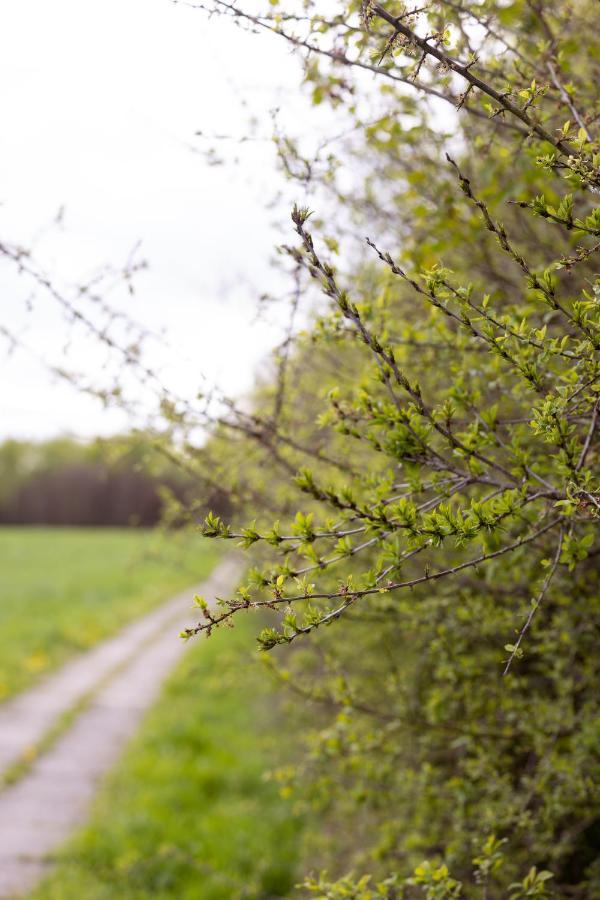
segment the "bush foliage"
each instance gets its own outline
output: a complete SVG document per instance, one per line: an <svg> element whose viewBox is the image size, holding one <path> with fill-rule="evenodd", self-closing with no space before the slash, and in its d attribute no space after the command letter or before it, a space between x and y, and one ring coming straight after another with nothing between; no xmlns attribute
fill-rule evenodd
<svg viewBox="0 0 600 900"><path fill-rule="evenodd" d="M241 525L209 515L203 533L252 547L258 563L237 596L206 607L188 636L234 622L242 610L265 609L272 620L258 638L281 682L314 706L315 729L305 738L306 754L298 765L278 773L286 789L319 814L319 832L307 849L307 868L337 873L307 879L304 891L324 897L591 897L600 893L598 791L599 766L597 525L600 508L597 431L600 392L597 251L600 243L597 46L588 2L431 2L418 7L370 2L335 5L327 16L318 4L274 2L261 13L217 0L211 6L256 30L267 29L302 52L313 102L340 108L350 121L353 139L338 151L308 159L293 140L278 144L288 172L300 182L305 198L322 200L323 219L298 206L292 213L294 239L281 249L302 298L316 287L325 297L317 318L294 347L282 347L273 383L257 391L252 412L231 406L205 452L211 466L232 482L251 522ZM368 230L366 253L356 239Z"/></svg>

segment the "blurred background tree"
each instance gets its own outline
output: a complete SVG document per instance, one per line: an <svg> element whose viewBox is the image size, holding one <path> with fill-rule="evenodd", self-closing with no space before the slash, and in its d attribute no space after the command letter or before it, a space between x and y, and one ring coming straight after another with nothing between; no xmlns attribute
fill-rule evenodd
<svg viewBox="0 0 600 900"><path fill-rule="evenodd" d="M167 519L171 510L178 509L169 524L180 525L189 520L193 510L196 518L210 508L219 509L223 515L231 511L226 491L214 486L207 488L169 459L167 442L141 434L86 441L63 437L43 442L8 440L0 445L0 524L23 525L114 526L156 526Z"/></svg>

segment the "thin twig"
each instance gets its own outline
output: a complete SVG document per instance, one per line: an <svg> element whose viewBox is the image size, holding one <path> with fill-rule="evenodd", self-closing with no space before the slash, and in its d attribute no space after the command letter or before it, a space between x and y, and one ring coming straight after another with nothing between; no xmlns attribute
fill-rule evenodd
<svg viewBox="0 0 600 900"><path fill-rule="evenodd" d="M597 423L600 404L600 399L595 404L590 425L583 448L582 449L581 454L575 468L575 471L579 471L584 464L589 451Z"/></svg>
<svg viewBox="0 0 600 900"><path fill-rule="evenodd" d="M517 640L513 647L503 672L503 676L507 675L514 659L519 654L520 646L525 636L531 625L533 618L541 603L555 574L560 558L562 550L564 531L561 526L558 543L551 567L545 579L541 589L538 595L532 603L528 616L520 632Z"/></svg>

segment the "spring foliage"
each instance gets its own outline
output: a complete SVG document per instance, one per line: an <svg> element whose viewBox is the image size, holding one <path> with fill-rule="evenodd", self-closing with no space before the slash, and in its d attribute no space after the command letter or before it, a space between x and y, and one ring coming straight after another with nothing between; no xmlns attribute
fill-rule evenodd
<svg viewBox="0 0 600 900"><path fill-rule="evenodd" d="M597 52L591 2L461 2L335 4L327 15L319 4L277 2L261 12L218 0L208 5L253 30L269 30L301 52L313 102L341 108L352 124L353 141L310 160L291 138L277 147L308 199L322 198L323 219L298 206L292 212L292 238L282 248L301 297L316 288L324 297L319 316L292 351L286 342L273 384L258 391L252 412L232 408L206 451L236 483L251 520L240 526L209 515L203 533L251 547L259 562L237 594L203 610L189 636L234 622L243 610L265 610L271 620L258 639L279 679L315 709L303 761L277 774L284 790L318 813L321 827L307 850L308 868L338 873L307 878L304 890L322 897L591 897L600 892L598 794L599 759L597 530L600 510L597 429L600 397L598 248L600 242ZM339 173L346 168L358 174L350 189ZM356 250L361 231L369 231L364 251Z"/></svg>

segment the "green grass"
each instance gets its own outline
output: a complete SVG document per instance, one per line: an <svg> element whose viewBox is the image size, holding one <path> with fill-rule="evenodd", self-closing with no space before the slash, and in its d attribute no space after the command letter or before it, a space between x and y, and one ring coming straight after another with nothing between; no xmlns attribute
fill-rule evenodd
<svg viewBox="0 0 600 900"><path fill-rule="evenodd" d="M232 900L291 896L295 880L296 850L300 826L287 803L281 799L274 784L263 777L264 770L282 763L290 745L289 729L278 718L273 689L250 655L257 623L249 617L232 631L226 630L193 645L121 761L100 791L89 825L63 850L53 874L31 896L31 900L132 900L151 897L166 900Z"/></svg>
<svg viewBox="0 0 600 900"><path fill-rule="evenodd" d="M178 591L206 577L217 559L218 546L188 532L165 535L157 531L129 529L10 528L0 528L0 701L28 687L37 679L79 651L84 650Z"/></svg>

